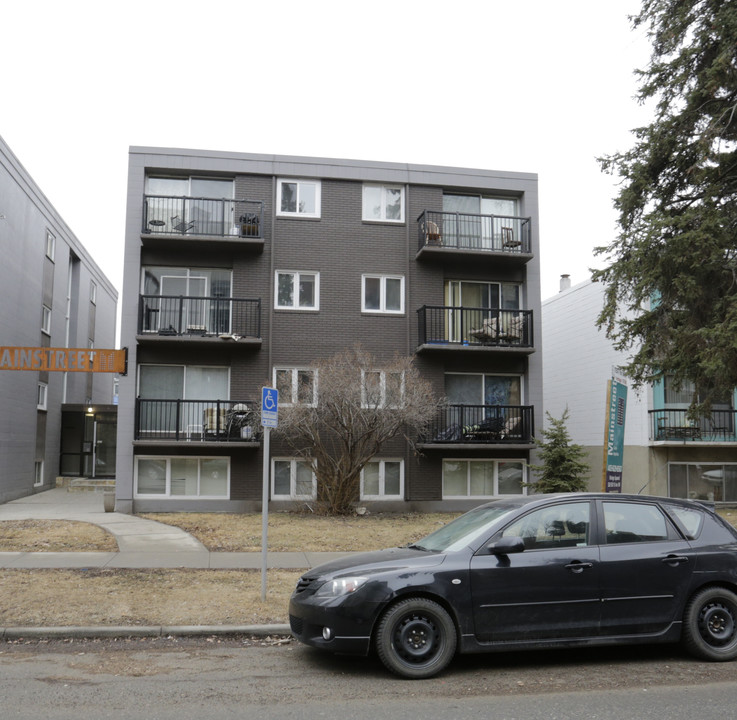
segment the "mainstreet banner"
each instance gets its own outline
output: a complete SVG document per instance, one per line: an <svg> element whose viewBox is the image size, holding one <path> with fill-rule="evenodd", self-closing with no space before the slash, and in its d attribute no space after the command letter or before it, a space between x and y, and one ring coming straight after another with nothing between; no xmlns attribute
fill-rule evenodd
<svg viewBox="0 0 737 720"><path fill-rule="evenodd" d="M79 372L105 372L125 375L127 371L127 347L120 350L110 349L47 348L39 347L18 347L0 346L0 370Z"/></svg>
<svg viewBox="0 0 737 720"><path fill-rule="evenodd" d="M624 440L627 388L626 384L615 379L610 379L607 385L607 413L604 437L604 466L602 482L602 491L607 492L622 492L622 484Z"/></svg>

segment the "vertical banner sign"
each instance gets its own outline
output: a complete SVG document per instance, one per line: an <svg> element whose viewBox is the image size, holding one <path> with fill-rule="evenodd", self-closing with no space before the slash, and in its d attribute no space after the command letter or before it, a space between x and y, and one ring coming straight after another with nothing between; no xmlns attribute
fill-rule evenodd
<svg viewBox="0 0 737 720"><path fill-rule="evenodd" d="M627 385L616 379L610 379L607 385L607 398L606 423L604 437L604 463L602 483L602 491L607 492L622 492L623 456L627 390Z"/></svg>

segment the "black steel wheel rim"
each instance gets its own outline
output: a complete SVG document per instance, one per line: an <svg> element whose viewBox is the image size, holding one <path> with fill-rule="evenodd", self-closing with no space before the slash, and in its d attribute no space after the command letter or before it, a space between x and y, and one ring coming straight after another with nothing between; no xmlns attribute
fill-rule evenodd
<svg viewBox="0 0 737 720"><path fill-rule="evenodd" d="M714 602L704 605L699 615L699 630L703 639L711 646L720 647L730 642L735 637L735 618L733 608L722 602Z"/></svg>
<svg viewBox="0 0 737 720"><path fill-rule="evenodd" d="M436 655L440 646L440 635L433 618L427 615L419 615L413 614L405 617L397 624L394 635L394 645L400 657L406 662L415 664L428 662Z"/></svg>

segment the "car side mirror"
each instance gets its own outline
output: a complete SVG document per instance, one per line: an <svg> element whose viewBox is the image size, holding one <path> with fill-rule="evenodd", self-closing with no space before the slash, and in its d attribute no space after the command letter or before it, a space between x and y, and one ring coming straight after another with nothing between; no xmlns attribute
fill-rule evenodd
<svg viewBox="0 0 737 720"><path fill-rule="evenodd" d="M487 546L487 548L491 554L498 555L504 555L523 552L525 549L525 545L523 539L518 536L506 536L508 537L503 537Z"/></svg>

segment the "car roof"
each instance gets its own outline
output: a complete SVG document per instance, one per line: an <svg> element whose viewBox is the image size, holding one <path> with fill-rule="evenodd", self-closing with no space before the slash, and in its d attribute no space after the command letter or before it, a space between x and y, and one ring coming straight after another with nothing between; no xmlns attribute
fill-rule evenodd
<svg viewBox="0 0 737 720"><path fill-rule="evenodd" d="M487 505L503 504L513 507L522 507L528 505L542 504L555 500L575 499L580 500L585 499L620 500L649 503L661 503L665 502L689 508L699 508L714 511L714 504L706 501L702 502L668 497L631 494L596 492L573 492L569 493L537 494L522 496L504 496L491 501Z"/></svg>

